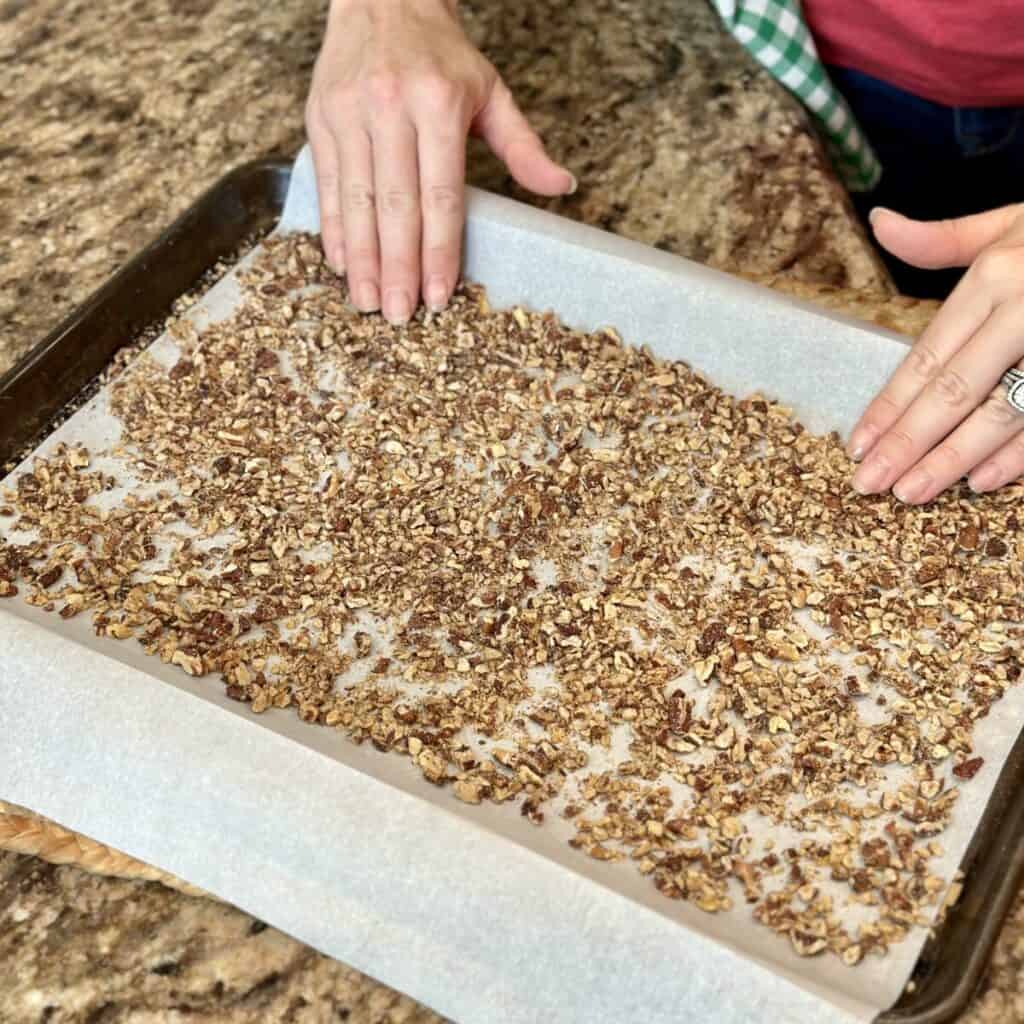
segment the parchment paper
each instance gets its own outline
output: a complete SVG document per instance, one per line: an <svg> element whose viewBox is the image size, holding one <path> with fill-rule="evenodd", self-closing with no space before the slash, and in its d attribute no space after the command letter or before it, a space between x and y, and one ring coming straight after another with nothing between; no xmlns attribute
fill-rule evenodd
<svg viewBox="0 0 1024 1024"><path fill-rule="evenodd" d="M667 1023L689 1018L730 1024L765 1019L793 1022L870 1020L898 998L926 937L923 928L884 957L850 970L833 958L802 960L778 937L752 924L746 908L714 917L662 897L628 865L597 863L568 849L569 827L557 820L538 829L509 807L467 806L426 783L406 760L355 746L331 730L303 724L287 711L255 717L227 698L214 680L193 679L144 655L135 643L94 638L87 616L65 621L14 600L0 603L0 795L181 876L466 1024L560 1021ZM614 325L629 344L647 344L660 356L682 359L738 395L758 389L791 405L811 430L848 430L866 401L903 355L905 340L655 250L486 193L471 191L465 273L487 286L492 304L550 308L580 328ZM1024 718L1024 695L1018 688L975 728L976 746L986 769L968 788L941 840L947 852L933 870L951 879ZM102 392L40 447L44 453L63 439L102 449L117 441L118 429ZM318 217L311 161L302 151L279 230L317 230ZM197 321L229 315L240 297L233 271L191 311ZM165 335L149 351L170 366L178 351Z"/></svg>

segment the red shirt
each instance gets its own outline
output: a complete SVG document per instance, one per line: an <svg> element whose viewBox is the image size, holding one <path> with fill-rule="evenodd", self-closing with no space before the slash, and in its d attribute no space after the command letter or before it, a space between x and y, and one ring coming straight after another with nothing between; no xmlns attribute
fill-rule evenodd
<svg viewBox="0 0 1024 1024"><path fill-rule="evenodd" d="M948 106L975 107L1024 105L1024 0L803 0L803 10L823 63L859 70L917 95Z"/></svg>

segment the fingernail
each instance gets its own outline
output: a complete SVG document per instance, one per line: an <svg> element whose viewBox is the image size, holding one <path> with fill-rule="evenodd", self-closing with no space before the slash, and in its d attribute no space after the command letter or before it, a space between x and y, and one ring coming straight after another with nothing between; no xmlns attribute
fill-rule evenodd
<svg viewBox="0 0 1024 1024"><path fill-rule="evenodd" d="M574 174L570 174L570 185L568 189L564 194L568 196L574 195L578 189L578 181Z"/></svg>
<svg viewBox="0 0 1024 1024"><path fill-rule="evenodd" d="M875 494L887 488L892 470L890 461L882 455L871 455L858 470L853 479L853 488L863 495Z"/></svg>
<svg viewBox="0 0 1024 1024"><path fill-rule="evenodd" d="M895 211L883 206L875 206L869 211L868 218L871 223L874 224L877 215L881 213L894 213Z"/></svg>
<svg viewBox="0 0 1024 1024"><path fill-rule="evenodd" d="M999 469L995 464L990 463L982 466L969 476L968 483L973 492L979 493L993 489L999 485L1001 475Z"/></svg>
<svg viewBox="0 0 1024 1024"><path fill-rule="evenodd" d="M864 425L856 429L852 434L846 448L847 454L853 461L858 462L864 457L877 438L878 432L872 425Z"/></svg>
<svg viewBox="0 0 1024 1024"><path fill-rule="evenodd" d="M372 312L380 309L380 302L379 291L377 285L371 281L364 281L356 286L354 295L355 305L363 312Z"/></svg>
<svg viewBox="0 0 1024 1024"><path fill-rule="evenodd" d="M907 477L897 482L893 489L893 493L899 501L908 504L914 503L922 499L923 497L933 485L933 480L929 474L922 470L916 470Z"/></svg>
<svg viewBox="0 0 1024 1024"><path fill-rule="evenodd" d="M434 275L429 278L425 291L425 298L429 309L433 312L440 312L446 305L448 294L448 289L444 278L439 275Z"/></svg>
<svg viewBox="0 0 1024 1024"><path fill-rule="evenodd" d="M406 291L400 288L389 288L385 294L384 313L387 320L393 324L402 324L408 322L412 314L412 304Z"/></svg>

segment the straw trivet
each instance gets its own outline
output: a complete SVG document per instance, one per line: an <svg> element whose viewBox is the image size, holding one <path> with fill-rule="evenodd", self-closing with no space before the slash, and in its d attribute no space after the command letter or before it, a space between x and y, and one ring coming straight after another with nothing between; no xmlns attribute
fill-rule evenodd
<svg viewBox="0 0 1024 1024"><path fill-rule="evenodd" d="M99 842L65 828L48 819L16 805L0 801L0 850L34 856L55 864L73 866L95 874L135 880L156 881L189 895L211 898L210 894L166 872L159 870Z"/></svg>

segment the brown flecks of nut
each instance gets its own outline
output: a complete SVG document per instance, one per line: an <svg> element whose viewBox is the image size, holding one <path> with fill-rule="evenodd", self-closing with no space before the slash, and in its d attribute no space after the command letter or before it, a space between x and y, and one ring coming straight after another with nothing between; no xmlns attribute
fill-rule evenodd
<svg viewBox="0 0 1024 1024"><path fill-rule="evenodd" d="M1000 538L993 537L988 540L985 550L987 556L994 558L1003 558L1008 552L1009 548L1005 541Z"/></svg>
<svg viewBox="0 0 1024 1024"><path fill-rule="evenodd" d="M314 238L271 238L246 274L246 302L234 316L197 332L182 320L171 325L183 356L170 372L144 356L116 377L110 403L121 424L124 474L154 485L103 510L93 498L118 485L83 448L57 448L0 497L4 521L36 538L21 546L0 541L0 597L16 594L66 617L88 611L101 636L135 638L147 652L194 675L220 676L228 696L259 714L278 707L376 748L408 755L425 778L466 803L513 803L535 825L561 808L581 854L631 864L663 895L717 914L739 903L806 957L829 952L851 965L900 941L942 896L931 864L961 787L978 769L971 731L1021 675L1022 561L1008 556L1018 534L1019 491L970 498L951 493L921 510L849 492L849 464L835 438L810 435L781 407L759 396L735 400L687 368L622 345L613 331L574 332L549 314L490 311L481 289L463 285L448 310L395 330L378 317L352 314ZM857 901L865 920L853 928L836 912L841 899ZM773 842L762 821L805 837L789 848Z"/></svg>
<svg viewBox="0 0 1024 1024"><path fill-rule="evenodd" d="M38 583L40 587L47 589L54 585L62 576L64 570L59 566L55 566L38 576Z"/></svg>
<svg viewBox="0 0 1024 1024"><path fill-rule="evenodd" d="M962 779L969 780L975 776L981 768L984 762L983 757L974 757L965 760L953 767L953 774Z"/></svg>
<svg viewBox="0 0 1024 1024"><path fill-rule="evenodd" d="M372 652L373 648L373 644L371 636L364 631L357 631L354 635L354 644L356 657L361 659L369 656Z"/></svg>
<svg viewBox="0 0 1024 1024"><path fill-rule="evenodd" d="M977 526L970 524L961 529L957 537L957 546L964 551L974 551L978 548L979 540L979 532Z"/></svg>

